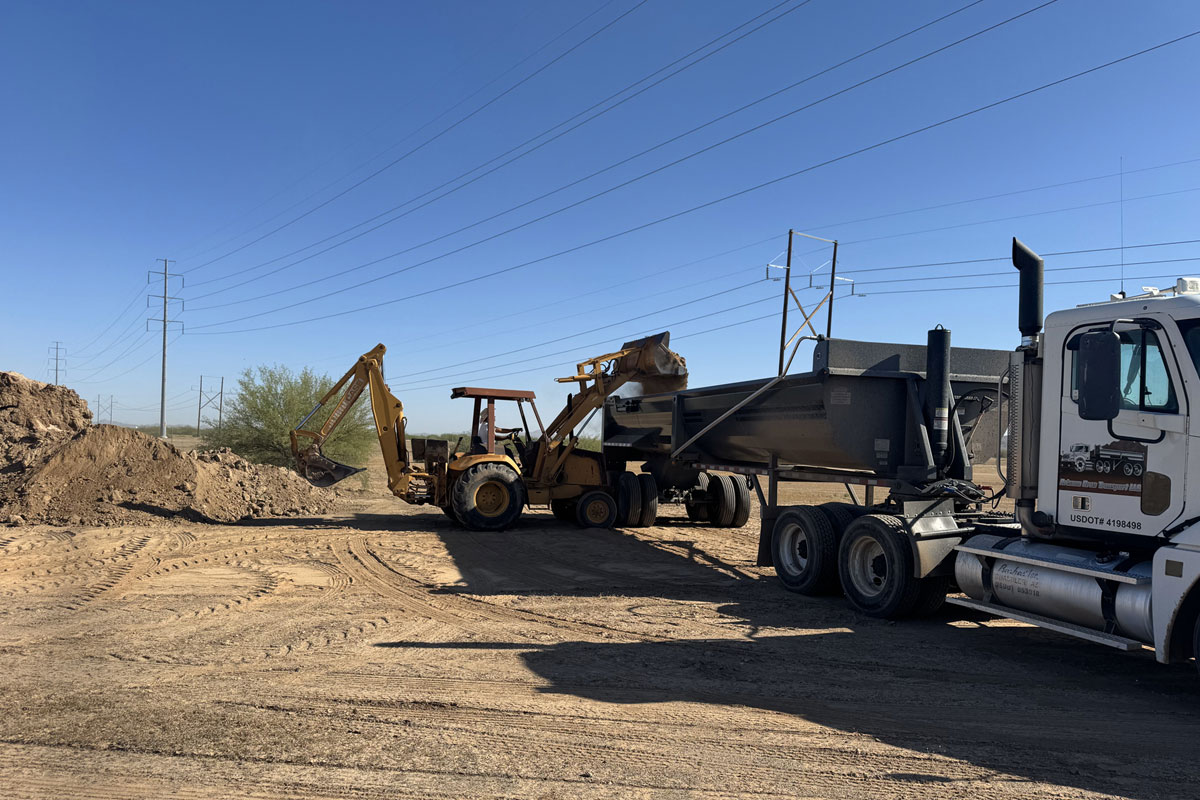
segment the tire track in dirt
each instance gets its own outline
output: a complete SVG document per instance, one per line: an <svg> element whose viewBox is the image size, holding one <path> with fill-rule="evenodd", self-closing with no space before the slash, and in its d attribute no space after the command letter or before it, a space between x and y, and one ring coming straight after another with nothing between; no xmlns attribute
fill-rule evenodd
<svg viewBox="0 0 1200 800"><path fill-rule="evenodd" d="M497 634L497 624L511 627L516 624L561 638L565 633L588 637L592 640L612 641L616 640L635 641L659 640L664 637L635 633L599 624L564 619L526 610L504 607L448 591L434 594L416 580L400 574L380 560L369 548L363 536L353 536L344 541L344 549L335 549L339 561L351 576L388 598L398 601L408 610L449 624L463 631L492 638ZM513 634L532 641L541 641L538 637L510 630Z"/></svg>

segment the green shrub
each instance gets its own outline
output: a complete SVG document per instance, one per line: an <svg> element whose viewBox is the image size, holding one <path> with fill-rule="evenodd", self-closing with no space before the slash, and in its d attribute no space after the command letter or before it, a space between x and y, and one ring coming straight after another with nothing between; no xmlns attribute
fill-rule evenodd
<svg viewBox="0 0 1200 800"><path fill-rule="evenodd" d="M220 430L210 426L202 430L201 437L209 447L228 447L249 460L283 466L294 466L290 445L290 432L312 409L334 382L328 375L319 375L307 367L298 373L281 365L263 366L243 371L234 395L226 398L223 423ZM363 394L325 443L321 452L333 460L357 466L363 465L369 450L376 437L369 407L368 391L364 390ZM307 430L318 431L336 404L336 397L304 425Z"/></svg>

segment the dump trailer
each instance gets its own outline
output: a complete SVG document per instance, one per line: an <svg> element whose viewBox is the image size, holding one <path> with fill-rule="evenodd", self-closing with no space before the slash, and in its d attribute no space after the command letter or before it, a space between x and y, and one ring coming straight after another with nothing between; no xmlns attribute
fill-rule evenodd
<svg viewBox="0 0 1200 800"><path fill-rule="evenodd" d="M891 619L932 613L957 589L948 602L1123 650L1151 648L1162 663L1200 656L1200 489L1189 484L1187 465L1200 460L1200 440L1190 426L1191 403L1200 403L1200 279L1182 278L1171 288L1063 310L1042 320L1042 259L1014 238L1012 260L1019 273L1019 346L1013 351L951 349L949 330L931 330L925 347L818 339L811 373L634 398L612 398L606 406L605 447L623 448L661 474L721 470L766 478L766 491L755 481L760 503L759 564L772 566L786 588L808 595L840 590L854 607L868 615ZM860 502L817 506L780 506L779 481L838 481L866 496ZM976 480L975 465L1004 442L1002 486L992 490ZM1014 502L1015 513L1002 515L989 510L1003 493Z"/></svg>

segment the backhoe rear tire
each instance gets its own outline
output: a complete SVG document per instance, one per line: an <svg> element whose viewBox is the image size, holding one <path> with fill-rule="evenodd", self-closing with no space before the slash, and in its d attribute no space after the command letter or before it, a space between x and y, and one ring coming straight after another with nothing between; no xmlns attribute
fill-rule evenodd
<svg viewBox="0 0 1200 800"><path fill-rule="evenodd" d="M461 524L472 530L501 530L507 528L518 519L525 503L525 489L520 477L512 468L503 463L485 462L468 467L451 488L451 501L454 513Z"/></svg>
<svg viewBox="0 0 1200 800"><path fill-rule="evenodd" d="M639 527L642 515L642 485L637 474L627 471L619 476L617 488L617 504L618 508L616 526L623 528Z"/></svg>
<svg viewBox="0 0 1200 800"><path fill-rule="evenodd" d="M640 486L641 500L641 514L638 523L638 527L650 527L656 523L658 508L658 489L656 481L652 474L642 473L637 475Z"/></svg>

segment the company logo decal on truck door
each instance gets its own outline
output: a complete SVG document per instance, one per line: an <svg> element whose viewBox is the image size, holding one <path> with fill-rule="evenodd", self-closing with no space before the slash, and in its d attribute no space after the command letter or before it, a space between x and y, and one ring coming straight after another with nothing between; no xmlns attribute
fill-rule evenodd
<svg viewBox="0 0 1200 800"><path fill-rule="evenodd" d="M1077 443L1060 452L1059 489L1105 494L1140 496L1143 490L1143 476L1146 472L1147 450L1145 445L1136 441L1120 440L1104 445Z"/></svg>

